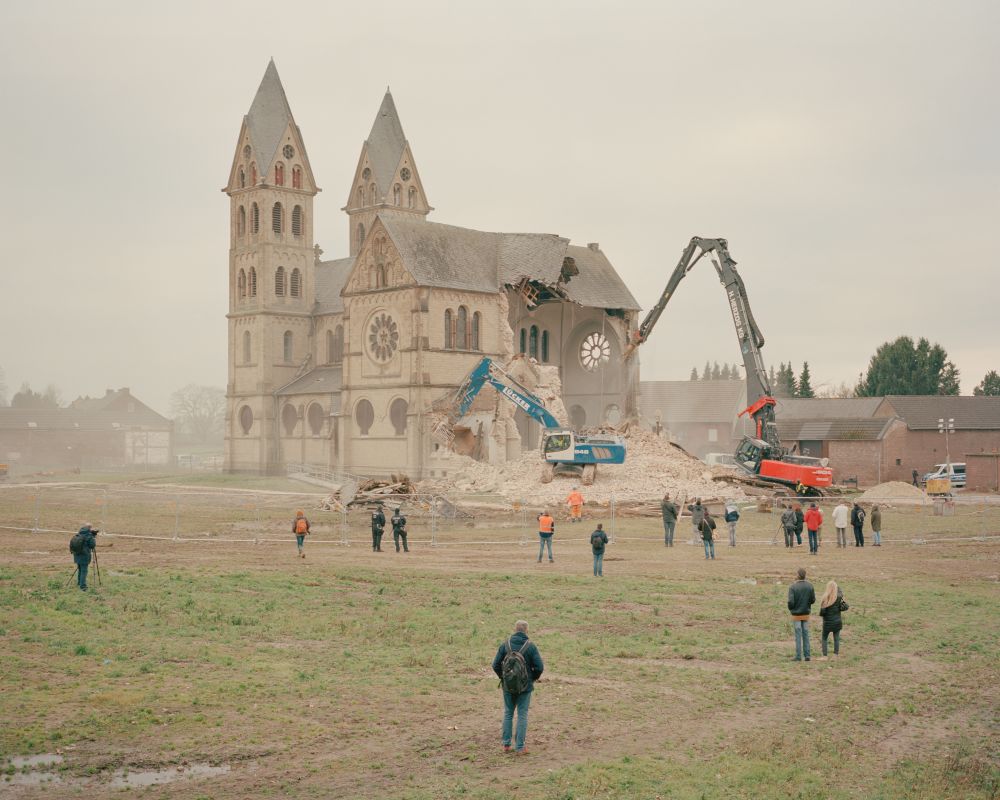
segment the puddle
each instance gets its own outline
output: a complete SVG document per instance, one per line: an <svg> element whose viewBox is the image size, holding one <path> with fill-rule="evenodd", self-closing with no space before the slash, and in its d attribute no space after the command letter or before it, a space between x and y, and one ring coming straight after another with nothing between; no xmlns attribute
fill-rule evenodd
<svg viewBox="0 0 1000 800"><path fill-rule="evenodd" d="M227 763L216 766L205 763L197 763L176 767L167 767L156 770L133 771L118 770L113 773L110 784L111 788L139 788L169 783L180 780L203 778L227 774L231 768Z"/></svg>
<svg viewBox="0 0 1000 800"><path fill-rule="evenodd" d="M62 776L58 773L49 772L45 770L60 764L64 761L63 756L56 754L38 754L30 756L16 756L5 761L0 769L6 770L12 768L17 772L3 774L1 785L30 786L37 786L62 783Z"/></svg>
<svg viewBox="0 0 1000 800"><path fill-rule="evenodd" d="M50 766L62 763L64 759L62 755L54 754L39 754L30 756L18 756L10 758L4 766L12 766L16 769L20 770L26 767L30 769L36 769L47 766Z"/></svg>

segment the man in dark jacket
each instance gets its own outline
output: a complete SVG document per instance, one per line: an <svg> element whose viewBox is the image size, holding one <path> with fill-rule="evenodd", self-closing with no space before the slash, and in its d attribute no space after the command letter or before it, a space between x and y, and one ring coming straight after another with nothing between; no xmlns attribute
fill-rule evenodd
<svg viewBox="0 0 1000 800"><path fill-rule="evenodd" d="M82 591L87 591L87 576L93 553L96 549L96 535L99 531L95 529L89 524L84 524L71 540L70 547L77 569L77 576L78 586Z"/></svg>
<svg viewBox="0 0 1000 800"><path fill-rule="evenodd" d="M855 546L864 547L864 540L863 527L866 514L863 508L855 501L851 513L851 522L853 529L855 540Z"/></svg>
<svg viewBox="0 0 1000 800"><path fill-rule="evenodd" d="M371 519L372 547L373 551L381 552L381 541L386 521L383 511L383 507L380 505L372 512Z"/></svg>
<svg viewBox="0 0 1000 800"><path fill-rule="evenodd" d="M802 535L804 528L804 513L800 504L795 502L793 509L795 516L795 526L794 531L798 546L802 546Z"/></svg>
<svg viewBox="0 0 1000 800"><path fill-rule="evenodd" d="M661 503L661 511L664 528L665 546L669 547L673 546L675 527L677 518L679 511L678 506L670 500L669 493L665 493Z"/></svg>
<svg viewBox="0 0 1000 800"><path fill-rule="evenodd" d="M694 504L689 505L687 508L691 513L692 518L693 534L692 544L695 544L701 537L701 523L705 514L705 509L701 502L701 498L696 498Z"/></svg>
<svg viewBox="0 0 1000 800"><path fill-rule="evenodd" d="M544 667L542 659L536 646L528 638L528 622L520 620L515 623L515 631L510 638L501 643L492 664L493 669L500 679L503 690L504 712L501 737L504 752L511 752L513 720L515 707L517 711L516 733L513 738L515 754L522 755L528 752L525 746L529 706L534 682L541 677ZM517 653L521 653L527 666L528 676L527 689L517 694L511 694L503 684L503 665L506 658L517 658Z"/></svg>
<svg viewBox="0 0 1000 800"><path fill-rule="evenodd" d="M702 519L699 525L700 533L704 547L706 560L715 558L714 538L717 525L709 511L705 509Z"/></svg>
<svg viewBox="0 0 1000 800"><path fill-rule="evenodd" d="M790 548L794 546L794 541L796 522L796 516L794 510L786 503L781 517L781 524L784 536L784 540L786 548Z"/></svg>
<svg viewBox="0 0 1000 800"><path fill-rule="evenodd" d="M400 540L402 540L402 548L404 552L408 552L406 523L407 525L407 520L401 513L401 508L397 507L390 521L392 526L394 543L396 552L400 552Z"/></svg>
<svg viewBox="0 0 1000 800"><path fill-rule="evenodd" d="M603 524L598 523L596 530L591 535L590 542L592 546L594 561L593 568L595 577L603 577L603 559L606 545L608 544L608 538L603 529Z"/></svg>
<svg viewBox="0 0 1000 800"><path fill-rule="evenodd" d="M792 618L796 652L795 661L801 661L804 655L805 661L810 661L809 623L811 608L816 599L814 589L811 583L806 580L806 572L805 568L799 568L797 572L798 580L790 585L788 593L787 605Z"/></svg>

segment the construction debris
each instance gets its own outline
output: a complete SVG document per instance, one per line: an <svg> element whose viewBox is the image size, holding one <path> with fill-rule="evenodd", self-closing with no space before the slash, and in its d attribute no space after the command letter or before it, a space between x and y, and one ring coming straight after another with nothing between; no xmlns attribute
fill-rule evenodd
<svg viewBox="0 0 1000 800"><path fill-rule="evenodd" d="M366 480L359 485L348 500L342 488L334 490L320 505L323 510L334 511L342 511L354 505L363 505L383 501L398 501L407 496L415 494L415 488L407 475L393 475L389 480L371 479ZM342 493L346 501L342 502Z"/></svg>
<svg viewBox="0 0 1000 800"><path fill-rule="evenodd" d="M858 500L864 502L890 501L912 503L929 504L933 502L921 489L905 482L897 481L889 481L870 488L861 495Z"/></svg>

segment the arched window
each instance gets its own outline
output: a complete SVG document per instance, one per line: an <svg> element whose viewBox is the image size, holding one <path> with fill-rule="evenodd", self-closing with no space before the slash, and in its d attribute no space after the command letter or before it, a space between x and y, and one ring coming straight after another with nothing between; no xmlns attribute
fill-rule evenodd
<svg viewBox="0 0 1000 800"><path fill-rule="evenodd" d="M250 185L254 187L257 183L257 168L255 162L250 164Z"/></svg>
<svg viewBox="0 0 1000 800"><path fill-rule="evenodd" d="M307 418L310 430L313 435L317 436L321 434L324 422L325 416L322 406L318 403L314 402L309 407L307 413Z"/></svg>
<svg viewBox="0 0 1000 800"><path fill-rule="evenodd" d="M372 404L366 399L362 399L357 403L355 411L355 419L361 434L365 436L369 433L371 427L374 421L374 410Z"/></svg>
<svg viewBox="0 0 1000 800"><path fill-rule="evenodd" d="M252 234L257 234L259 231L259 221L260 217L258 204L254 202L251 207L251 218L250 222Z"/></svg>
<svg viewBox="0 0 1000 800"><path fill-rule="evenodd" d="M239 420L240 426L244 434L249 434L254 420L254 416L250 407L245 405L240 409Z"/></svg>
<svg viewBox="0 0 1000 800"><path fill-rule="evenodd" d="M481 350L480 339L481 317L480 312L475 312L472 317L471 338L471 349L477 351Z"/></svg>
<svg viewBox="0 0 1000 800"><path fill-rule="evenodd" d="M302 207L299 205L295 205L293 209L292 220L292 234L296 237L301 237L303 234L303 216Z"/></svg>
<svg viewBox="0 0 1000 800"><path fill-rule="evenodd" d="M294 433L298 420L298 415L294 406L290 402L283 407L281 416L282 422L286 436L290 436Z"/></svg>
<svg viewBox="0 0 1000 800"><path fill-rule="evenodd" d="M525 328L520 328L520 344L519 351L522 355L527 353L527 332Z"/></svg>
<svg viewBox="0 0 1000 800"><path fill-rule="evenodd" d="M246 184L246 174L245 169L241 166L238 173L238 180L240 188L245 188Z"/></svg>
<svg viewBox="0 0 1000 800"><path fill-rule="evenodd" d="M251 343L252 343L250 331L245 331L243 335L243 364L251 364Z"/></svg>
<svg viewBox="0 0 1000 800"><path fill-rule="evenodd" d="M275 179L274 181L276 186L284 186L284 166L283 162L279 162L275 164Z"/></svg>
<svg viewBox="0 0 1000 800"><path fill-rule="evenodd" d="M333 363L340 363L343 361L344 341L344 329L342 325L338 325L335 330L334 335L334 340Z"/></svg>
<svg viewBox="0 0 1000 800"><path fill-rule="evenodd" d="M401 205L401 187L399 184L395 184L393 188L393 203L396 207Z"/></svg>
<svg viewBox="0 0 1000 800"><path fill-rule="evenodd" d="M363 223L359 223L357 229L358 246L359 250L364 241L365 237L365 228Z"/></svg>
<svg viewBox="0 0 1000 800"><path fill-rule="evenodd" d="M283 338L283 359L286 363L293 361L293 335L291 331L285 331Z"/></svg>
<svg viewBox="0 0 1000 800"><path fill-rule="evenodd" d="M453 314L451 309L446 309L444 316L444 349L452 349L453 345Z"/></svg>
<svg viewBox="0 0 1000 800"><path fill-rule="evenodd" d="M245 236L246 232L246 221L247 223L246 211L244 207L240 206L238 210L237 219L237 236L241 238Z"/></svg>
<svg viewBox="0 0 1000 800"><path fill-rule="evenodd" d="M416 207L416 201L417 191L415 187L410 187L408 191L408 207L412 209Z"/></svg>
<svg viewBox="0 0 1000 800"><path fill-rule="evenodd" d="M529 333L529 341L528 354L533 358L537 359L539 354L538 347L539 330L537 326L531 325Z"/></svg>
<svg viewBox="0 0 1000 800"><path fill-rule="evenodd" d="M365 194L363 186L359 186L357 192L358 197L357 200L359 208L365 206Z"/></svg>
<svg viewBox="0 0 1000 800"><path fill-rule="evenodd" d="M388 278L387 267L383 264L379 265L376 265L375 272L375 284L376 288L385 288L388 284Z"/></svg>
<svg viewBox="0 0 1000 800"><path fill-rule="evenodd" d="M247 280L245 271L241 268L238 274L238 278L237 282L238 286L238 297L243 300L246 296L247 286L246 282Z"/></svg>
<svg viewBox="0 0 1000 800"><path fill-rule="evenodd" d="M277 202L273 205L272 212L272 228L273 232L278 234L282 233L283 227L283 210L281 202Z"/></svg>
<svg viewBox="0 0 1000 800"><path fill-rule="evenodd" d="M459 306L457 313L455 344L456 349L466 350L469 349L468 340L468 312L466 306Z"/></svg>
<svg viewBox="0 0 1000 800"><path fill-rule="evenodd" d="M542 332L541 343L541 361L546 364L549 360L549 332L546 330Z"/></svg>
<svg viewBox="0 0 1000 800"><path fill-rule="evenodd" d="M569 412L570 425L579 430L586 425L587 417L585 409L580 404L575 404L570 407Z"/></svg>
<svg viewBox="0 0 1000 800"><path fill-rule="evenodd" d="M378 200L377 195L377 191L376 186L373 182L370 186L370 205L376 205Z"/></svg>
<svg viewBox="0 0 1000 800"><path fill-rule="evenodd" d="M302 189L302 171L300 167L294 166L292 172L292 187L295 189Z"/></svg>
<svg viewBox="0 0 1000 800"><path fill-rule="evenodd" d="M274 294L278 297L282 297L285 295L286 279L286 274L283 266L279 266L275 273Z"/></svg>
<svg viewBox="0 0 1000 800"><path fill-rule="evenodd" d="M248 292L250 297L257 297L257 276L256 269L251 266L248 276Z"/></svg>
<svg viewBox="0 0 1000 800"><path fill-rule="evenodd" d="M335 351L334 347L335 345L335 340L333 331L327 329L326 335L327 357L327 363L334 363L335 359L334 357Z"/></svg>
<svg viewBox="0 0 1000 800"><path fill-rule="evenodd" d="M407 417L408 405L407 401L402 398L397 398L392 401L389 411L390 420L393 426L395 435L400 436L405 435L407 426Z"/></svg>
<svg viewBox="0 0 1000 800"><path fill-rule="evenodd" d="M293 297L301 297L301 273L298 268L294 268L291 273L290 278L290 295Z"/></svg>

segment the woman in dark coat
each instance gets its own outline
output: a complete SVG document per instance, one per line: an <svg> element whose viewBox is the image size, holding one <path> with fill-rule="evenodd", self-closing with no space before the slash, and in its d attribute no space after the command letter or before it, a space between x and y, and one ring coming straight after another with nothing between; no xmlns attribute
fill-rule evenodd
<svg viewBox="0 0 1000 800"><path fill-rule="evenodd" d="M842 625L841 612L847 611L849 607L835 581L830 580L820 602L820 614L823 621L822 636L822 656L827 658L827 643L828 637L832 632L834 643L834 655L839 655L839 642Z"/></svg>

